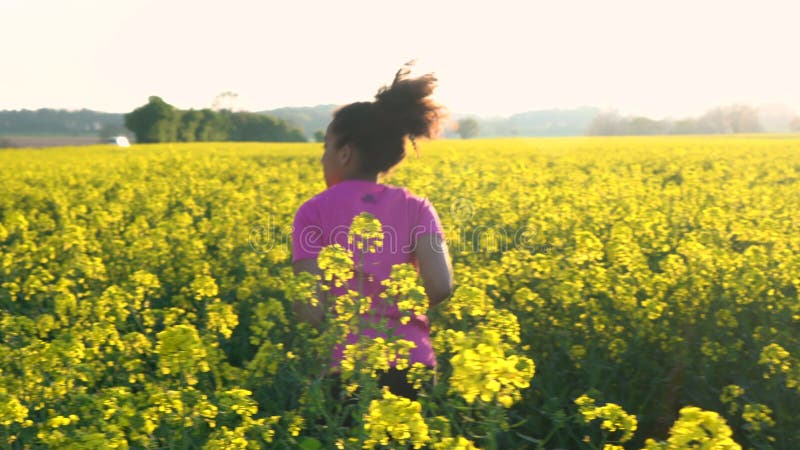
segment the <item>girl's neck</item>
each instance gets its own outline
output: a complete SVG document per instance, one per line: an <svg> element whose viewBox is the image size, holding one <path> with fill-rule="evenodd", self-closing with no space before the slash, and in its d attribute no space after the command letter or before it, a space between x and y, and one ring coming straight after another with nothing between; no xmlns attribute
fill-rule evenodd
<svg viewBox="0 0 800 450"><path fill-rule="evenodd" d="M370 181L374 183L378 183L378 175L376 174L354 174L352 175L347 177L342 181L355 180L366 181Z"/></svg>

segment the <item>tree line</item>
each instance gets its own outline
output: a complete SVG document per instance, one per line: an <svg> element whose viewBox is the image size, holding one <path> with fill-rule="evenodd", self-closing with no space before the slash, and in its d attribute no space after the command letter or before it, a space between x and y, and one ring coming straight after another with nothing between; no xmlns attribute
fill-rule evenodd
<svg viewBox="0 0 800 450"><path fill-rule="evenodd" d="M99 112L84 109L76 111L50 109L28 110L0 110L0 148L14 146L14 136L96 136L103 140L112 136L123 135L134 138L130 130L137 129L140 142L232 140L269 141L302 141L310 139L323 140L325 129L336 107L331 105L297 108L283 108L252 113L235 112L217 107L206 109L181 111L155 97L135 113L127 114L132 117L126 129L124 114ZM679 134L713 134L755 132L800 132L800 116L787 107L771 111L750 106L732 105L715 108L698 117L672 120L656 120L640 116L623 116L615 112L603 112L598 108L587 107L569 110L545 110L531 111L501 118L461 117L456 126L448 126L443 135L447 138L522 136L632 135Z"/></svg>
<svg viewBox="0 0 800 450"><path fill-rule="evenodd" d="M303 142L307 140L303 132L278 119L262 114L247 112L236 112L226 109L216 111L211 109L191 110L180 110L157 96L151 96L146 104L123 116L125 125L134 135L138 143L173 142L238 141L283 142Z"/></svg>
<svg viewBox="0 0 800 450"><path fill-rule="evenodd" d="M714 108L709 110L701 116L694 118L656 120L640 116L622 116L614 111L603 112L595 116L587 130L587 135L622 135L709 134L756 133L764 131L757 109L748 105L734 104ZM790 131L800 131L800 116L789 124Z"/></svg>

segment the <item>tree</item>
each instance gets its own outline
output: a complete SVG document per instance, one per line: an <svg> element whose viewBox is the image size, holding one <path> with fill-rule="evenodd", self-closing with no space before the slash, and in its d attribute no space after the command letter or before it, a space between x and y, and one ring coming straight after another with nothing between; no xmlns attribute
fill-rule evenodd
<svg viewBox="0 0 800 450"><path fill-rule="evenodd" d="M231 140L237 141L284 142L305 142L307 139L300 130L291 127L285 122L268 115L244 112L230 113L230 118L232 126L231 136Z"/></svg>
<svg viewBox="0 0 800 450"><path fill-rule="evenodd" d="M625 134L638 135L656 135L665 133L666 127L663 122L654 120L646 117L634 117L628 121Z"/></svg>
<svg viewBox="0 0 800 450"><path fill-rule="evenodd" d="M688 134L698 134L698 124L696 120L686 118L688 119L681 119L674 122L669 132L671 134L687 135Z"/></svg>
<svg viewBox="0 0 800 450"><path fill-rule="evenodd" d="M785 132L790 130L792 120L795 116L794 110L786 104L780 103L762 103L757 108L758 119L764 131L769 132Z"/></svg>
<svg viewBox="0 0 800 450"><path fill-rule="evenodd" d="M800 116L798 116L794 118L790 124L790 129L791 131L800 132Z"/></svg>
<svg viewBox="0 0 800 450"><path fill-rule="evenodd" d="M324 142L325 138L325 133L321 130L316 130L313 135L315 143L316 142Z"/></svg>
<svg viewBox="0 0 800 450"><path fill-rule="evenodd" d="M201 118L197 128L196 137L196 141L226 141L230 139L230 133L233 128L228 116L215 112L210 109L204 109L199 111Z"/></svg>
<svg viewBox="0 0 800 450"><path fill-rule="evenodd" d="M197 140L198 129L204 117L203 112L191 109L188 111L184 111L181 113L181 117L178 129L178 140L184 142L192 142Z"/></svg>
<svg viewBox="0 0 800 450"><path fill-rule="evenodd" d="M202 142L217 141L306 142L306 138L302 131L291 126L286 122L265 114L242 112L234 112L228 108L217 111L209 109L181 111L164 102L160 97L152 96L147 104L124 116L126 125L135 134L138 142L169 142L176 141L187 142L198 141Z"/></svg>
<svg viewBox="0 0 800 450"><path fill-rule="evenodd" d="M688 118L675 121L669 120L655 120L645 117L638 116L632 117L623 117L614 111L603 112L595 116L587 130L587 135L643 135L666 134L711 134L734 133L750 133L761 132L763 128L760 123L756 109L748 105L734 104L734 105L718 107L708 111L702 116L698 118Z"/></svg>
<svg viewBox="0 0 800 450"><path fill-rule="evenodd" d="M125 125L135 135L137 142L141 143L164 142L172 142L177 140L177 128L179 117L176 108L163 101L159 96L151 96L146 104L125 115L124 117Z"/></svg>
<svg viewBox="0 0 800 450"><path fill-rule="evenodd" d="M214 100L211 109L215 111L220 111L224 110L233 111L237 110L238 100L238 94L232 91L226 91L217 95Z"/></svg>
<svg viewBox="0 0 800 450"><path fill-rule="evenodd" d="M601 135L599 136L616 135L621 134L622 130L622 124L623 120L616 111L607 111L596 115L591 121L587 131L587 135Z"/></svg>
<svg viewBox="0 0 800 450"><path fill-rule="evenodd" d="M269 117L252 113L237 113L231 115L231 119L233 127L231 135L231 139L235 141L270 141L277 133L277 123Z"/></svg>
<svg viewBox="0 0 800 450"><path fill-rule="evenodd" d="M734 104L727 106L723 106L712 109L705 113L699 120L699 127L701 132L710 133L742 133L761 132L762 128L758 118L757 110L751 106L739 104Z"/></svg>
<svg viewBox="0 0 800 450"><path fill-rule="evenodd" d="M462 139L469 139L478 136L479 132L479 125L476 119L472 118L465 118L458 121L458 127L457 131L459 135Z"/></svg>

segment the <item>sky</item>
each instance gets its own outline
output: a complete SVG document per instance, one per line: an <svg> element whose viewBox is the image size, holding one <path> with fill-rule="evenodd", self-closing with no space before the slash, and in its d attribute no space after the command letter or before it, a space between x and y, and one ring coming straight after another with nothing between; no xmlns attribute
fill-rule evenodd
<svg viewBox="0 0 800 450"><path fill-rule="evenodd" d="M799 4L796 0L721 1L711 0L470 1L430 0L377 1L227 0L0 0L0 109L88 108L108 112L129 112L155 95L182 109L210 107L219 93L231 91L237 94L234 109L257 111L280 107L346 103L371 99L407 60L418 60L413 73L434 72L439 80L435 98L455 112L497 117L530 110L590 106L659 118L697 116L715 105L782 103L800 113Z"/></svg>

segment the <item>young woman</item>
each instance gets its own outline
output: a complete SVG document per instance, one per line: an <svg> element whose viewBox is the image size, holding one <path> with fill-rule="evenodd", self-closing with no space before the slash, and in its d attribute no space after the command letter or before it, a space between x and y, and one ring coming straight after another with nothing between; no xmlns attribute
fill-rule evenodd
<svg viewBox="0 0 800 450"><path fill-rule="evenodd" d="M393 264L413 263L420 274L431 308L450 297L453 287L452 268L440 221L436 211L430 202L414 195L404 188L381 184L378 179L402 161L406 154L406 139L414 143L417 137L435 138L445 110L430 98L437 79L431 74L409 79L407 66L398 72L391 86L380 88L373 102L355 102L338 109L327 129L321 162L327 189L304 203L295 214L293 233L293 267L295 272L321 273L317 263L317 256L322 247L337 243L348 249L347 231L354 217L363 212L369 212L383 224L384 246L379 252L366 254L360 281L364 293L372 297L372 308L368 316L382 315L396 335L414 342L417 346L410 351L409 364L419 362L435 368L436 362L430 340L430 329L427 317L422 315L413 316L408 323L402 325L397 307L385 307L378 295L383 289L381 282L389 277ZM294 309L297 317L315 326L321 326L332 305L321 295L318 307L296 303ZM416 392L405 379L405 372L394 369L382 374L379 381L397 395L416 397ZM333 373L341 361L344 344L357 342L358 336L351 334L333 350ZM373 338L376 334L367 328L361 332ZM329 295L334 296L343 291L332 289Z"/></svg>

